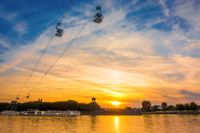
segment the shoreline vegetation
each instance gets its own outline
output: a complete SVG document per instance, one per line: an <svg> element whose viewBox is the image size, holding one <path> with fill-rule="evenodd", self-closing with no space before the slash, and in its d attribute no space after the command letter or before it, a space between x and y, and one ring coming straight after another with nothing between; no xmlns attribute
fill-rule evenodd
<svg viewBox="0 0 200 133"><path fill-rule="evenodd" d="M21 112L30 110L51 111L70 111L68 110L76 111L80 111L82 116L83 115L138 115L159 114L200 114L200 106L198 105L194 102L183 104L179 103L174 105L169 105L165 102L163 102L159 105L152 105L151 102L146 100L142 101L141 106L143 107L139 108L127 107L123 108L101 108L101 107L94 99L89 103L79 103L76 101L72 100L55 102L42 102L42 99L38 99L38 101L34 101L30 102L20 103L16 101L12 101L11 103L0 103L0 112L2 112L6 110L16 111Z"/></svg>

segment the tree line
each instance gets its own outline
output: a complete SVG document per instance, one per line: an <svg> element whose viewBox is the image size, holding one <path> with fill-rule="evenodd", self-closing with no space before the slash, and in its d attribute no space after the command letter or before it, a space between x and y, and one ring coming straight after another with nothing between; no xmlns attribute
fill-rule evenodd
<svg viewBox="0 0 200 133"><path fill-rule="evenodd" d="M80 103L74 100L63 101L55 102L42 102L42 100L37 100L39 101L28 102L22 103L18 103L15 101L10 102L12 103L0 103L0 111L8 110L12 110L23 111L31 109L37 109L45 111L50 110L60 110L64 111L69 110L77 110L85 112L93 111L102 110L99 104L94 101L93 101L89 103ZM165 111L196 111L200 110L200 106L198 105L194 102L183 104L180 103L175 105L168 105L167 102L163 102L159 105L152 105L151 101L145 100L141 102L142 108L140 109L144 112L148 112ZM130 110L133 108L129 107L126 107L125 110Z"/></svg>
<svg viewBox="0 0 200 133"><path fill-rule="evenodd" d="M45 111L50 110L60 110L64 111L68 110L72 110L87 111L100 110L101 107L95 102L91 102L87 104L88 103L78 103L77 101L73 100L68 100L68 101L50 102L34 101L32 102L18 103L15 101L10 102L12 103L0 103L0 111L6 110L10 110L23 111L31 109L37 109Z"/></svg>
<svg viewBox="0 0 200 133"><path fill-rule="evenodd" d="M180 103L175 105L168 105L167 102L163 102L159 105L153 105L152 106L151 101L145 100L144 101L143 100L141 104L142 106L142 111L147 112L163 111L196 111L200 110L200 106L194 102L184 104Z"/></svg>

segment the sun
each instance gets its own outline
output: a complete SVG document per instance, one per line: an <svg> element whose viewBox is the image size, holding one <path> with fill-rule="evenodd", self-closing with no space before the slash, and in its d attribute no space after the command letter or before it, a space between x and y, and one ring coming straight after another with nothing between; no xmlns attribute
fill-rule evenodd
<svg viewBox="0 0 200 133"><path fill-rule="evenodd" d="M121 103L122 102L116 101L111 101L111 104L115 106L119 106Z"/></svg>

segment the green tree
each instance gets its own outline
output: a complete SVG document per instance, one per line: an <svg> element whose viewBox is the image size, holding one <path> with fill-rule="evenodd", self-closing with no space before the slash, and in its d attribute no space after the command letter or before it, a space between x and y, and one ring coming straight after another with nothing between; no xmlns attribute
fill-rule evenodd
<svg viewBox="0 0 200 133"><path fill-rule="evenodd" d="M147 112L151 111L151 102L146 100L145 99L142 103L142 109L143 111L147 111Z"/></svg>
<svg viewBox="0 0 200 133"><path fill-rule="evenodd" d="M162 102L161 105L163 111L166 111L167 109L167 103L166 102Z"/></svg>

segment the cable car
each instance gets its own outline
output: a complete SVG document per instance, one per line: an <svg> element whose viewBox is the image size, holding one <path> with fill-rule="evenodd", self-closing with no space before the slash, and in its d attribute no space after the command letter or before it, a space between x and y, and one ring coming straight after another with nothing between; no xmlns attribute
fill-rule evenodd
<svg viewBox="0 0 200 133"><path fill-rule="evenodd" d="M98 6L96 8L96 13L94 17L93 22L97 23L101 23L103 19L103 16L101 12L101 8L102 7Z"/></svg>
<svg viewBox="0 0 200 133"><path fill-rule="evenodd" d="M64 33L64 31L61 27L61 22L58 22L56 26L56 31L55 36L60 37L62 37L63 33Z"/></svg>

